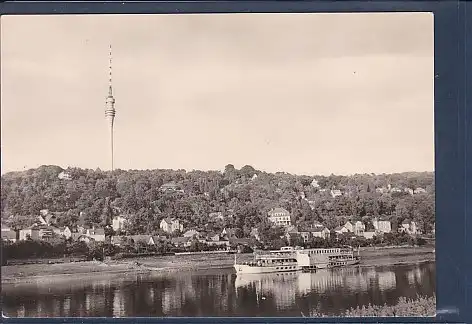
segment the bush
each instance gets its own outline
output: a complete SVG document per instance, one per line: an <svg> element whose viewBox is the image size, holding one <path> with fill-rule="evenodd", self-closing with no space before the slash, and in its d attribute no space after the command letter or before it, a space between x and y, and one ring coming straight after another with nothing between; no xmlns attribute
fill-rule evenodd
<svg viewBox="0 0 472 324"><path fill-rule="evenodd" d="M408 299L404 297L400 297L396 305L391 306L385 305L369 305L350 309L340 316L353 317L417 317L436 316L436 296L434 295L431 297L427 297L421 296L416 299ZM315 311L310 313L310 317L327 317L327 315L321 314Z"/></svg>

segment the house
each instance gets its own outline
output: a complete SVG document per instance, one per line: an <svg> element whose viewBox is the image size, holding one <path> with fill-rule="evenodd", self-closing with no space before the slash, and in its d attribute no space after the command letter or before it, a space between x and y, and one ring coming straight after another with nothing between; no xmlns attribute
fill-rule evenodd
<svg viewBox="0 0 472 324"><path fill-rule="evenodd" d="M414 190L414 194L417 194L426 193L426 190L420 187L419 187Z"/></svg>
<svg viewBox="0 0 472 324"><path fill-rule="evenodd" d="M365 223L364 225L361 221L357 221L354 223L353 230L354 234L358 236L362 236L365 231Z"/></svg>
<svg viewBox="0 0 472 324"><path fill-rule="evenodd" d="M222 212L211 212L213 213L209 213L209 219L214 220L224 220L224 217Z"/></svg>
<svg viewBox="0 0 472 324"><path fill-rule="evenodd" d="M112 227L114 231L121 231L123 230L126 223L127 223L127 219L123 216L121 215L117 215L119 216L114 216L112 220Z"/></svg>
<svg viewBox="0 0 472 324"><path fill-rule="evenodd" d="M25 240L29 239L36 240L40 239L39 230L36 226L32 226L30 227L25 229L21 229L19 232L19 240Z"/></svg>
<svg viewBox="0 0 472 324"><path fill-rule="evenodd" d="M160 223L160 229L168 233L175 233L173 232L178 231L182 232L183 230L183 224L181 224L179 220L175 218L164 218L166 219L162 219Z"/></svg>
<svg viewBox="0 0 472 324"><path fill-rule="evenodd" d="M39 225L35 226L33 225L38 231L38 239L45 240L52 238L54 235L58 235L60 234L55 234L61 231L56 228L56 227L44 225Z"/></svg>
<svg viewBox="0 0 472 324"><path fill-rule="evenodd" d="M254 174L251 179L252 180L254 181L255 180L258 178L257 174Z"/></svg>
<svg viewBox="0 0 472 324"><path fill-rule="evenodd" d="M184 192L180 187L180 186L172 182L164 184L160 187L160 191L165 193L168 192L172 193L173 192L179 192L183 193Z"/></svg>
<svg viewBox="0 0 472 324"><path fill-rule="evenodd" d="M87 229L86 233L85 235L93 239L94 241L103 242L105 241L105 230L102 228L94 228L90 229Z"/></svg>
<svg viewBox="0 0 472 324"><path fill-rule="evenodd" d="M403 221L400 228L399 229L400 232L404 232L408 234L413 235L419 234L418 230L417 229L417 225L415 221L413 221L406 219L408 220Z"/></svg>
<svg viewBox="0 0 472 324"><path fill-rule="evenodd" d="M291 224L291 217L289 212L283 208L277 207L279 208L274 208L269 211L268 214L268 220L274 224L274 225L281 226L290 226Z"/></svg>
<svg viewBox="0 0 472 324"><path fill-rule="evenodd" d="M231 238L235 237L235 230L232 228L224 228L222 232L221 231L221 236L225 238Z"/></svg>
<svg viewBox="0 0 472 324"><path fill-rule="evenodd" d="M407 194L413 195L414 194L414 190L410 188L404 188L404 192L409 193Z"/></svg>
<svg viewBox="0 0 472 324"><path fill-rule="evenodd" d="M350 232L354 232L354 225L349 221L347 221L344 225L345 228Z"/></svg>
<svg viewBox="0 0 472 324"><path fill-rule="evenodd" d="M63 171L58 174L58 178L62 180L72 180L72 176L68 173L65 171Z"/></svg>
<svg viewBox="0 0 472 324"><path fill-rule="evenodd" d="M135 244L139 243L143 243L147 245L148 244L150 239L150 235L130 235L128 237L131 243Z"/></svg>
<svg viewBox="0 0 472 324"><path fill-rule="evenodd" d="M53 213L46 209L44 209L40 211L40 215L37 218L40 224L43 225L54 225L57 223L58 217L58 213Z"/></svg>
<svg viewBox="0 0 472 324"><path fill-rule="evenodd" d="M5 223L2 222L1 225L1 230L2 232L6 232L11 231L11 230L10 226Z"/></svg>
<svg viewBox="0 0 472 324"><path fill-rule="evenodd" d="M76 239L77 241L84 242L87 244L91 243L91 242L95 241L94 238L91 237L84 234L79 234L77 238Z"/></svg>
<svg viewBox="0 0 472 324"><path fill-rule="evenodd" d="M328 228L324 227L321 228L319 227L316 228L315 227L311 233L313 237L318 237L324 239L329 238L330 234L330 230Z"/></svg>
<svg viewBox="0 0 472 324"><path fill-rule="evenodd" d="M261 240L258 229L256 228L252 228L251 233L250 232L251 237L253 237L258 241L260 241Z"/></svg>
<svg viewBox="0 0 472 324"><path fill-rule="evenodd" d="M402 191L400 188L394 187L390 189L390 192L393 193L401 193Z"/></svg>
<svg viewBox="0 0 472 324"><path fill-rule="evenodd" d="M62 236L63 236L67 239L71 238L72 236L72 230L67 226L58 227L56 226L49 226L49 227L55 235Z"/></svg>
<svg viewBox="0 0 472 324"><path fill-rule="evenodd" d="M197 238L201 235L200 234L197 230L192 229L187 231L183 234L183 237L190 238Z"/></svg>
<svg viewBox="0 0 472 324"><path fill-rule="evenodd" d="M319 188L320 186L317 180L315 179L313 179L312 183L311 181L311 186L315 188Z"/></svg>
<svg viewBox="0 0 472 324"><path fill-rule="evenodd" d="M172 239L171 237L171 242L174 246L179 247L190 247L192 243L192 239L187 237L173 237Z"/></svg>
<svg viewBox="0 0 472 324"><path fill-rule="evenodd" d="M12 242L16 242L18 239L18 234L16 231L12 230L3 230L3 228L1 232L2 240Z"/></svg>
<svg viewBox="0 0 472 324"><path fill-rule="evenodd" d="M299 231L300 236L302 237L305 243L309 241L311 237L316 237L324 239L328 238L330 235L330 230L323 226L316 226L308 228L304 228Z"/></svg>
<svg viewBox="0 0 472 324"><path fill-rule="evenodd" d="M313 210L316 208L316 201L314 200L309 200L307 201L312 211Z"/></svg>
<svg viewBox="0 0 472 324"><path fill-rule="evenodd" d="M372 222L375 230L380 233L389 233L392 231L392 227L391 223L388 219L384 218L379 218L381 219L375 218L374 218Z"/></svg>
<svg viewBox="0 0 472 324"><path fill-rule="evenodd" d="M87 230L91 228L85 225L78 225L77 228L77 232L80 234L86 234Z"/></svg>
<svg viewBox="0 0 472 324"><path fill-rule="evenodd" d="M348 233L349 231L349 229L344 226L339 226L334 229L334 230L336 234L341 234Z"/></svg>
<svg viewBox="0 0 472 324"><path fill-rule="evenodd" d="M213 233L209 233L207 236L206 244L207 244L210 246L229 246L229 240L223 238L218 234Z"/></svg>
<svg viewBox="0 0 472 324"><path fill-rule="evenodd" d="M235 246L251 246L255 244L254 239L250 238L231 238L229 241L230 245Z"/></svg>
<svg viewBox="0 0 472 324"><path fill-rule="evenodd" d="M367 232L363 232L362 235L364 238L369 239L373 239L375 237L376 233L376 232L369 231Z"/></svg>
<svg viewBox="0 0 472 324"><path fill-rule="evenodd" d="M150 236L148 241L148 245L153 245L153 246L158 244L160 241L160 237L158 236Z"/></svg>
<svg viewBox="0 0 472 324"><path fill-rule="evenodd" d="M284 236L289 242L293 239L292 238L300 235L305 241L305 239L302 234L302 233L299 232L296 226L290 226L286 228L286 231ZM309 236L309 233L305 234ZM308 241L308 238L307 239Z"/></svg>
<svg viewBox="0 0 472 324"><path fill-rule="evenodd" d="M383 194L388 192L388 189L384 187L378 187L380 188L376 188L376 192L379 193Z"/></svg>
<svg viewBox="0 0 472 324"><path fill-rule="evenodd" d="M126 236L112 236L111 239L110 243L116 246L122 246L127 244L128 242L129 244L129 238Z"/></svg>
<svg viewBox="0 0 472 324"><path fill-rule="evenodd" d="M333 189L335 190L331 190L330 193L333 198L335 198L341 196L342 196L342 194L341 190Z"/></svg>
<svg viewBox="0 0 472 324"><path fill-rule="evenodd" d="M321 223L320 222L315 220L313 223L313 227L316 228L324 228L325 226Z"/></svg>

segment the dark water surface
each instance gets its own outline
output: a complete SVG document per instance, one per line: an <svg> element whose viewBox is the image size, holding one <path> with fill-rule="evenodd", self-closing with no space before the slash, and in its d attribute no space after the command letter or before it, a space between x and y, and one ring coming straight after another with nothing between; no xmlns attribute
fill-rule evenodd
<svg viewBox="0 0 472 324"><path fill-rule="evenodd" d="M435 262L418 264L377 267L353 267L319 271L315 273L297 273L236 276L231 269L217 269L209 271L168 274L140 275L125 276L121 279L110 279L53 284L25 284L21 285L5 284L2 288L2 304L4 315L12 317L105 317L203 316L296 316L309 315L311 310L328 315L339 315L349 308L370 304L395 304L400 296L414 298L418 295L429 296L435 294Z"/></svg>

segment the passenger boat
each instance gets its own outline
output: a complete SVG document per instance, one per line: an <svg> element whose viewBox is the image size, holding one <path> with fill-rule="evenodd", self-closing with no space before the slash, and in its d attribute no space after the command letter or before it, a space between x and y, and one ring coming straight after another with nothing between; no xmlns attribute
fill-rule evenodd
<svg viewBox="0 0 472 324"><path fill-rule="evenodd" d="M359 249L355 257L353 247L320 249L308 249L289 247L283 247L279 250L263 252L254 252L254 260L250 262L246 262L238 264L235 256L234 268L237 273L265 273L282 272L307 271L353 265L357 264L360 260L359 255Z"/></svg>

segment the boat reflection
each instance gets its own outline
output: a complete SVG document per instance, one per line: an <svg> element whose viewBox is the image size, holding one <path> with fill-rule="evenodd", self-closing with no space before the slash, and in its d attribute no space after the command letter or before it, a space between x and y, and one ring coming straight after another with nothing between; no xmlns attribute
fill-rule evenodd
<svg viewBox="0 0 472 324"><path fill-rule="evenodd" d="M255 289L258 298L273 298L278 307L287 307L293 303L297 295L302 296L309 294L322 294L329 291L340 290L347 290L361 292L367 292L374 287L380 290L394 289L396 286L396 279L394 271L377 271L374 269L355 267L350 268L324 269L309 273L297 272L258 274L237 274L235 281L236 293L240 288Z"/></svg>

